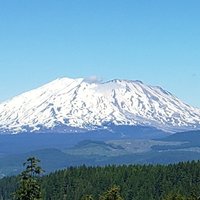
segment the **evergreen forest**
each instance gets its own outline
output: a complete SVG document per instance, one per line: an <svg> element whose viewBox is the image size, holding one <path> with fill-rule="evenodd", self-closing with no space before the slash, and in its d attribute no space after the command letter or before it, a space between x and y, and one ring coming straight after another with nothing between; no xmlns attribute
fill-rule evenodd
<svg viewBox="0 0 200 200"><path fill-rule="evenodd" d="M72 167L62 170L56 171L47 175L39 176L38 183L41 188L41 199L48 200L84 200L89 199L93 200L106 199L110 199L117 200L115 199L134 200L160 200L180 199L185 200L200 199L200 161L194 161L190 162L181 162L176 164L164 165L125 165L117 166L113 165L102 167L93 166L93 167L82 166L78 167ZM0 180L0 199L5 200L14 199L13 194L19 188L20 180L20 176L15 176L11 177L6 177ZM113 198L107 196L112 192L119 197Z"/></svg>

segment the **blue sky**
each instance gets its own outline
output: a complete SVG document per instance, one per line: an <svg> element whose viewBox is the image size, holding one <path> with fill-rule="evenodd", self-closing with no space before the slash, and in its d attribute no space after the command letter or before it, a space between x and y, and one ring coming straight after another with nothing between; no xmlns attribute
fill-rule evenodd
<svg viewBox="0 0 200 200"><path fill-rule="evenodd" d="M200 28L199 24L200 18L200 0L194 0L86 0L9 0L0 2L0 102L28 90L32 89L57 78L65 76L74 78L96 76L105 80L116 78L137 80L141 80L145 83L153 85L158 85L168 90L186 102L194 106L200 107Z"/></svg>

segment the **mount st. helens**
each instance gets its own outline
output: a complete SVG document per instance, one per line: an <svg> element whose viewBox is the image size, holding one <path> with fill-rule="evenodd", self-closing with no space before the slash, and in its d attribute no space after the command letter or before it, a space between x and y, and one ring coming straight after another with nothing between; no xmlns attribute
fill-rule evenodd
<svg viewBox="0 0 200 200"><path fill-rule="evenodd" d="M92 130L98 128L108 128L110 123L116 125L149 126L164 130L171 131L195 129L200 129L200 109L192 107L184 103L170 93L159 87L149 86L144 84L140 81L116 80L100 83L91 82L81 78L77 79L62 78L51 82L39 88L22 94L0 104L0 133L7 133L32 132L37 132L57 129L60 132L66 132L66 130Z"/></svg>

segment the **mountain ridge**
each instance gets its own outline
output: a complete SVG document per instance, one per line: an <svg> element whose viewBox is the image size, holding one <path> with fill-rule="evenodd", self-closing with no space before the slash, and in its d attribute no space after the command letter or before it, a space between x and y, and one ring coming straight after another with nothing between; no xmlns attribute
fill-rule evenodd
<svg viewBox="0 0 200 200"><path fill-rule="evenodd" d="M107 128L110 123L117 125L150 126L169 131L186 130L200 128L200 109L187 105L169 92L158 86L149 86L138 80L137 81L116 79L105 82L88 81L84 78L72 79L64 77L55 80L40 87L24 93L0 104L0 132L11 132L16 133L29 131L34 132L47 129L53 129L57 127L64 128L92 130L98 128Z"/></svg>

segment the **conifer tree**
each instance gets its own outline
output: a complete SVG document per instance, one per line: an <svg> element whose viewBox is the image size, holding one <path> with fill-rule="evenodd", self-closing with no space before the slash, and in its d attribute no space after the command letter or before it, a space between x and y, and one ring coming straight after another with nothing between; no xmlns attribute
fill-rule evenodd
<svg viewBox="0 0 200 200"><path fill-rule="evenodd" d="M93 195L86 195L82 197L81 200L93 200L95 199L91 196Z"/></svg>
<svg viewBox="0 0 200 200"><path fill-rule="evenodd" d="M39 175L43 172L42 168L37 164L41 161L40 160L34 157L29 157L26 162L23 164L26 168L20 175L20 185L19 187L14 194L14 199L17 200L40 200L41 198L41 190L39 182L38 184L38 179Z"/></svg>
<svg viewBox="0 0 200 200"><path fill-rule="evenodd" d="M124 200L120 195L120 188L117 186L115 185L112 187L101 196L100 195L100 199L98 200Z"/></svg>
<svg viewBox="0 0 200 200"><path fill-rule="evenodd" d="M180 194L177 193L173 194L175 193L171 193L169 194L164 198L162 199L165 200L187 200L187 198Z"/></svg>

